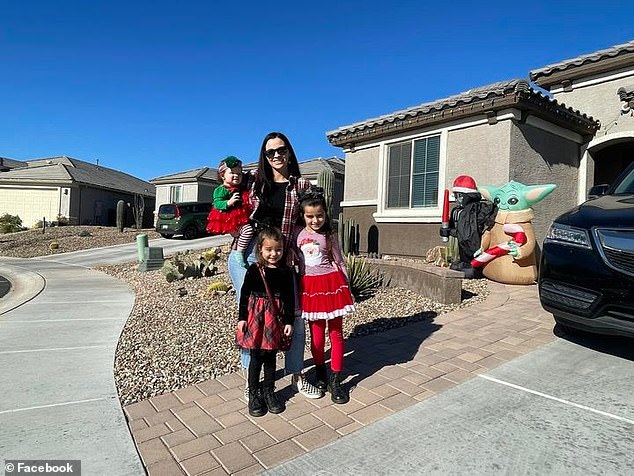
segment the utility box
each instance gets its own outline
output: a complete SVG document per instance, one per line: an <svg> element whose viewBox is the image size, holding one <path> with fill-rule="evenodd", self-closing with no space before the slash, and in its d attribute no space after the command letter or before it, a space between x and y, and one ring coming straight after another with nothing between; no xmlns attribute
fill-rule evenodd
<svg viewBox="0 0 634 476"><path fill-rule="evenodd" d="M147 234L136 234L137 252L138 261L143 263L144 259L145 251L148 247L148 238Z"/></svg>
<svg viewBox="0 0 634 476"><path fill-rule="evenodd" d="M138 267L138 271L149 271L156 270L162 268L165 260L163 253L163 248L159 247L146 247L144 253L144 260L140 263Z"/></svg>

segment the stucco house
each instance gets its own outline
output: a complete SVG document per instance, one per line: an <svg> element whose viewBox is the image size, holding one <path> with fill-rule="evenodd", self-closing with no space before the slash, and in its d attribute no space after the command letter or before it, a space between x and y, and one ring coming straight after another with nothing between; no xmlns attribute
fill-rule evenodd
<svg viewBox="0 0 634 476"><path fill-rule="evenodd" d="M530 72L530 79L537 85L549 91L555 99L589 114L600 122L600 127L584 149L580 157L579 172L580 192L579 201L583 201L586 196L582 193L595 184L611 183L618 174L634 160L634 41L626 43L534 70Z"/></svg>
<svg viewBox="0 0 634 476"><path fill-rule="evenodd" d="M156 205L154 215L158 214L158 209L162 204L195 201L211 201L214 188L219 185L217 177L217 169L209 167L202 167L196 169L158 177L150 180L156 187ZM335 157L329 158L317 158L304 161L299 163L300 171L303 176L316 185L319 173L324 169L333 171L335 178L335 188L333 200L333 212L336 217L339 212L339 204L343 198L343 191L345 168L345 164L342 159ZM257 162L244 165L245 170L257 169Z"/></svg>
<svg viewBox="0 0 634 476"><path fill-rule="evenodd" d="M360 251L422 257L429 248L441 244L438 233L441 218L443 193L458 175L471 175L479 185L500 185L512 179L526 184L555 183L559 186L547 199L535 205L534 225L537 239L541 242L551 221L565 211L586 200L587 192L592 185L611 181L633 158L634 121L629 107L634 105L634 41L533 71L529 75L534 84L524 79L505 81L469 90L453 96L338 128L326 134L330 143L343 149L347 168L343 207L345 219L354 218L360 229Z"/></svg>
<svg viewBox="0 0 634 476"><path fill-rule="evenodd" d="M130 205L126 214L126 227L134 223L131 208L142 196L144 206L143 227L152 226L152 212L154 208L155 192L153 184L116 170L64 156L21 161L0 158L0 213L20 216L23 226L30 227L45 219L48 222L63 220L70 224L115 226L116 222L116 204L120 199Z"/></svg>

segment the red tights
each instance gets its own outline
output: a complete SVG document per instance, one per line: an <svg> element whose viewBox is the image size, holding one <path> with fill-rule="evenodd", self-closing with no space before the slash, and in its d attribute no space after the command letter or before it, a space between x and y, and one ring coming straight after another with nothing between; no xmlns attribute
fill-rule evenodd
<svg viewBox="0 0 634 476"><path fill-rule="evenodd" d="M311 334L311 351L314 363L320 365L325 363L325 330L327 324L331 346L331 371L340 373L343 369L344 344L342 327L343 317L338 317L327 321L322 319L309 322Z"/></svg>

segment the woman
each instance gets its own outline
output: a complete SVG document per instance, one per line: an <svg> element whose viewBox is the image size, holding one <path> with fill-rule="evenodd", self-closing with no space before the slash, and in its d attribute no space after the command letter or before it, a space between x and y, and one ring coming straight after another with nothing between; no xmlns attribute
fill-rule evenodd
<svg viewBox="0 0 634 476"><path fill-rule="evenodd" d="M299 216L299 208L298 193L307 190L311 185L309 181L301 177L297 158L290 142L286 136L279 132L271 132L265 136L261 146L257 170L247 177L253 211L251 217L255 224L274 226L280 229L285 239L284 248L289 266L295 266L295 259L291 244L293 230ZM298 306L296 306L291 349L285 353L285 372L292 375L291 382L293 389L310 399L320 398L324 395L322 391L313 386L302 374L305 338L305 325ZM241 289L247 269L240 260L236 238L233 243L228 260L228 269L239 303ZM244 253L248 265L256 262L255 251L255 240L252 240ZM241 350L241 362L243 368L249 368L249 351ZM248 395L248 388L245 388L245 399Z"/></svg>

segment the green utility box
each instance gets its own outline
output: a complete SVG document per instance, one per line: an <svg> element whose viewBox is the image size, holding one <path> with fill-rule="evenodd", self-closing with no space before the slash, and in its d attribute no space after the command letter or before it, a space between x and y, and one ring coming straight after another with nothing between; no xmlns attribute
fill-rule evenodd
<svg viewBox="0 0 634 476"><path fill-rule="evenodd" d="M144 258L142 262L138 265L138 271L149 271L156 270L162 268L165 260L163 253L163 248L159 247L147 247L144 251Z"/></svg>

